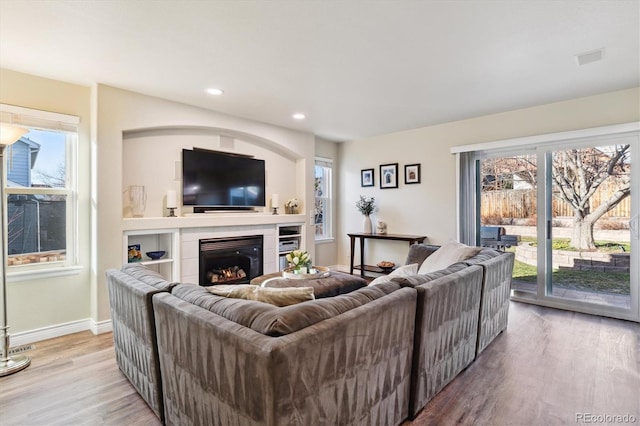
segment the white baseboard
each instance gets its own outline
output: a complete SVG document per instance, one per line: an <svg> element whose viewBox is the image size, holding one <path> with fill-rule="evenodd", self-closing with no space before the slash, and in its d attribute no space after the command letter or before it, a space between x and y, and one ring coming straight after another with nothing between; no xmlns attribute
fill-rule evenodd
<svg viewBox="0 0 640 426"><path fill-rule="evenodd" d="M90 329L95 335L113 331L112 330L112 321L110 320L105 320L100 322L96 322L92 320L91 321L91 327Z"/></svg>
<svg viewBox="0 0 640 426"><path fill-rule="evenodd" d="M349 273L349 269L350 269L348 265L331 265L328 267L332 270L340 272Z"/></svg>
<svg viewBox="0 0 640 426"><path fill-rule="evenodd" d="M10 332L10 343L11 347L23 345L66 335L88 330L95 334L99 334L112 331L112 325L111 320L96 322L90 318L86 319L70 322L17 333L14 334Z"/></svg>

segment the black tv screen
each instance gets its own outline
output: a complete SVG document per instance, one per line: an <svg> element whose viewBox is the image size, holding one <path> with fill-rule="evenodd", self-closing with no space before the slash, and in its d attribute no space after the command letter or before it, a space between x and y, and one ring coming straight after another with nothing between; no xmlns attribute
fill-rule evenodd
<svg viewBox="0 0 640 426"><path fill-rule="evenodd" d="M182 154L182 160L183 172L182 176L183 192L183 205L237 209L265 206L265 161L257 159L221 152L196 149L191 150L183 149Z"/></svg>

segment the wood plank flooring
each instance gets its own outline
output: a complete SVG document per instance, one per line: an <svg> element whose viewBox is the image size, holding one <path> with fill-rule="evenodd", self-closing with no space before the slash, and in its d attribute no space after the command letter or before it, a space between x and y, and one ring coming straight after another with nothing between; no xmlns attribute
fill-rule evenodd
<svg viewBox="0 0 640 426"><path fill-rule="evenodd" d="M405 421L403 426L450 425L544 425L592 423L585 415L634 416L636 425L640 423L640 324L512 302L508 330L497 338L476 361L433 399L414 421ZM94 336L89 331L36 343L36 349L27 353L32 359L32 364L26 370L0 379L0 425L160 425L158 420L116 366L111 333Z"/></svg>

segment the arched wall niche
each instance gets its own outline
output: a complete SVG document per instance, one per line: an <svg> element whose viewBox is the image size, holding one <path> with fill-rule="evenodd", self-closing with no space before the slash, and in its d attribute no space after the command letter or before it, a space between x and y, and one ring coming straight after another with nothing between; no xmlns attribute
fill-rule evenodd
<svg viewBox="0 0 640 426"><path fill-rule="evenodd" d="M266 161L266 205L264 211L268 212L272 195L278 193L282 205L287 199L295 197L304 199L304 183L294 177L304 175L305 159L300 155L272 140L245 132L223 128L203 126L161 126L126 130L122 132L123 145L122 154L123 173L122 180L123 186L122 213L123 217L132 217L129 200L129 187L133 185L143 185L148 196L144 217L159 217L167 215L166 202L167 190L177 190L179 201L182 189L181 174L181 157L182 149L200 148L254 156ZM178 213L187 214L192 213L192 207L178 208Z"/></svg>
<svg viewBox="0 0 640 426"><path fill-rule="evenodd" d="M147 128L133 129L123 131L123 141L132 138L163 136L183 136L194 135L225 136L231 138L244 140L251 143L267 148L276 153L293 160L303 158L298 154L283 146L277 142L251 133L225 128L205 126L183 126L160 126Z"/></svg>

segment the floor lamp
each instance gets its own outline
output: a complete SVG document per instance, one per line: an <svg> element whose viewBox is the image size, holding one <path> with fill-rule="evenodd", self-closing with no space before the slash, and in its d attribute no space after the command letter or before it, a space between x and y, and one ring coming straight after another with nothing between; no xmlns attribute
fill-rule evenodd
<svg viewBox="0 0 640 426"><path fill-rule="evenodd" d="M20 139L29 130L12 125L0 124L0 233L2 240L2 253L1 260L2 272L1 276L3 313L0 328L2 332L2 341L4 351L0 360L0 377L9 375L20 371L29 366L31 361L29 357L22 355L18 355L13 357L9 356L10 337L9 337L7 321L7 294L6 285L7 251L8 245L5 230L5 207L7 203L7 199L5 195L4 168L4 154L5 148Z"/></svg>

